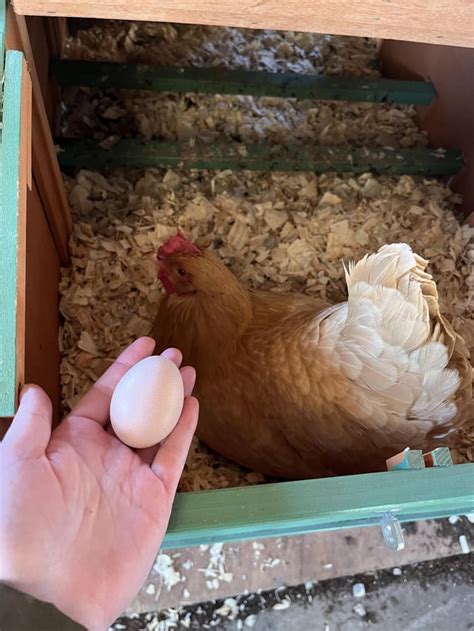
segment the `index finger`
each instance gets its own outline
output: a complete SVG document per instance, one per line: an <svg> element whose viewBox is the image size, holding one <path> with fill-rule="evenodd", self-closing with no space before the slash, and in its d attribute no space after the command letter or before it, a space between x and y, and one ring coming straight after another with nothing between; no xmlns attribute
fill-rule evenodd
<svg viewBox="0 0 474 631"><path fill-rule="evenodd" d="M128 348L123 351L114 363L98 380L76 405L66 418L77 417L88 418L104 426L108 420L110 403L114 389L124 374L134 365L143 359L151 355L155 346L155 342L152 338L146 337L142 337L133 342Z"/></svg>

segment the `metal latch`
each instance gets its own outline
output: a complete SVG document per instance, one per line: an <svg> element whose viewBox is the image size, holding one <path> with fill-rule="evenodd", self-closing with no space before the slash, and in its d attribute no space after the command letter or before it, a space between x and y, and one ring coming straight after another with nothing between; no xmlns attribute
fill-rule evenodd
<svg viewBox="0 0 474 631"><path fill-rule="evenodd" d="M387 511L382 516L380 522L383 538L387 546L395 551L399 551L405 549L405 543L403 531L400 521L397 518L391 511Z"/></svg>
<svg viewBox="0 0 474 631"><path fill-rule="evenodd" d="M428 453L424 454L419 450L412 450L408 448L392 457L386 461L388 471L413 470L418 470L427 467L447 467L453 464L449 448L445 447L439 447ZM380 525L384 541L389 548L398 551L403 550L405 546L405 542L403 530L400 521L391 510L384 512L380 520Z"/></svg>

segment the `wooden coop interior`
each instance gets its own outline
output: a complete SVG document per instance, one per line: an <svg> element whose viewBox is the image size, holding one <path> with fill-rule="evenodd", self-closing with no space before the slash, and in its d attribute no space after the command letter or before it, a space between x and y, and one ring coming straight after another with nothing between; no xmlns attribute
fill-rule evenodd
<svg viewBox="0 0 474 631"><path fill-rule="evenodd" d="M442 178L463 199L457 210L459 223L474 225L474 41L472 3L464 1L403 2L303 2L272 0L264 3L192 0L183 3L143 0L139 3L111 0L104 4L89 0L17 0L5 8L3 37L5 46L2 147L2 227L0 255L5 272L1 300L0 358L3 363L0 399L3 432L14 413L20 386L30 381L41 385L52 399L57 423L60 417L62 351L58 337L62 321L59 288L62 270L71 264L70 239L74 221L60 169L69 174L81 168L102 170L117 167L168 169L174 168L362 173L368 171ZM174 141L121 139L111 149L92 138L65 140L61 138L61 95L65 89L77 86L105 89L140 90L262 96L308 100L411 104L416 107L418 126L428 134L429 146L404 148L393 152L372 148L327 147L310 144L302 147L253 144L241 151L226 143L191 146ZM166 547L299 533L377 523L394 509L401 521L439 517L473 511L473 463L448 467L428 467L416 472L384 473L319 480L270 484L178 494ZM382 79L268 73L212 68L157 66L68 59L63 56L68 30L80 28L94 19L140 20L310 32L376 38Z"/></svg>

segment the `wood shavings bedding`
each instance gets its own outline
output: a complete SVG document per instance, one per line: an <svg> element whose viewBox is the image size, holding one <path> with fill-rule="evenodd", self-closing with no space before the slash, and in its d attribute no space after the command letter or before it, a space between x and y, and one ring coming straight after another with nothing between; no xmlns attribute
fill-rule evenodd
<svg viewBox="0 0 474 631"><path fill-rule="evenodd" d="M470 346L474 348L474 322L472 312L474 248L472 244L473 228L459 225L451 209L456 197L442 184L433 180L365 175L357 177L329 175L186 172L150 170L143 172L117 171L107 177L84 170L66 183L77 220L72 239L72 268L63 269L61 311L65 319L62 331L62 379L64 404L69 408L85 388L101 374L123 347L136 337L148 333L157 310L160 294L153 257L160 243L180 226L192 239L207 238L214 249L245 283L278 291L301 291L336 302L346 299L341 260L356 259L389 241L406 241L430 261L430 268L438 283L441 305ZM182 491L255 483L263 480L212 454L195 440L181 484ZM466 437L461 456L472 458L472 438Z"/></svg>
<svg viewBox="0 0 474 631"><path fill-rule="evenodd" d="M406 241L431 262L430 269L438 283L442 307L473 349L474 345L474 261L473 230L458 223L452 211L459 200L442 183L431 179L365 175L355 176L267 173L201 172L118 170L105 175L85 170L65 179L76 222L71 240L72 266L64 270L60 288L64 325L61 332L63 406L67 410L132 339L149 332L160 298L153 255L162 241L180 226L190 238L205 238L228 265L247 284L280 292L301 291L336 302L346 299L341 260L356 259L388 242ZM415 126L412 108L397 108L381 105L302 103L272 99L132 94L117 105L117 95L75 91L80 108L65 117L66 132L105 137L111 133L129 134L130 120L145 137L180 137L185 134L232 137L237 133L246 140L260 139L255 122L263 123L265 137L280 142L292 142L297 137L308 142L354 142L397 146L423 143L425 139ZM306 72L318 71L378 75L374 67L375 45L364 39L184 26L110 23L80 33L69 45L69 56L160 63L185 63ZM195 438L180 485L182 491L246 485L267 481L260 474L248 471L212 453ZM473 425L457 436L456 460L474 460ZM97 115L107 106L125 107L126 114L109 119Z"/></svg>
<svg viewBox="0 0 474 631"><path fill-rule="evenodd" d="M66 112L64 136L78 138L90 136L109 145L118 137L141 137L146 140L158 139L188 141L197 137L203 142L210 143L217 140L250 143L266 141L270 144L302 144L313 142L323 145L342 145L390 147L396 149L426 145L426 135L416 127L414 107L409 106L392 106L385 104L302 101L265 97L176 94L110 90L106 93L92 89L73 88L64 97Z"/></svg>
<svg viewBox="0 0 474 631"><path fill-rule="evenodd" d="M244 142L295 143L314 142L327 145L352 144L399 148L426 144L426 136L416 127L414 107L380 104L307 101L261 97L158 93L141 91L82 88L75 88L64 91L63 135L74 137L92 137L110 143L117 137L140 135L148 141L155 138L186 141L198 136L203 142L212 142L218 139ZM379 77L374 40L360 38L345 38L322 35L226 28L144 23L108 22L78 33L77 37L68 41L65 55L71 58L119 62L123 61L156 64L187 65L202 67L214 66L275 72L284 71Z"/></svg>
<svg viewBox="0 0 474 631"><path fill-rule="evenodd" d="M112 21L99 21L90 28L79 31L75 37L67 39L65 56L72 58L118 62L211 67L217 66L233 69L260 70L274 72L286 71L303 73L350 74L361 76L378 76L375 40L355 37L336 37L329 35L280 31L142 22Z"/></svg>

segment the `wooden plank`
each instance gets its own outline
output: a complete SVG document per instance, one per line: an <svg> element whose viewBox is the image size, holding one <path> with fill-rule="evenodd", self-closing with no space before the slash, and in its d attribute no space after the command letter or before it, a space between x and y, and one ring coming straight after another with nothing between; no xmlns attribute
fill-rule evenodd
<svg viewBox="0 0 474 631"><path fill-rule="evenodd" d="M33 151L32 160L35 177L41 199L45 209L55 244L63 264L67 264L69 257L68 241L72 226L72 220L58 163L45 106L43 101L41 87L36 68L34 58L24 16L16 16L9 5L7 15L7 27L6 42L7 48L20 50L24 52L30 70L33 89L33 109L32 113L33 125L32 133Z"/></svg>
<svg viewBox="0 0 474 631"><path fill-rule="evenodd" d="M317 581L369 572L457 555L460 551L458 536L463 532L471 543L474 539L474 525L469 524L466 518L461 518L457 525L450 525L446 520L417 522L405 530L406 547L400 551L394 551L384 545L379 527L375 526L330 532L320 532L299 536L274 538L265 540L227 543L222 548L223 571L233 576L231 581L220 581L211 591L208 586L209 577L205 571L210 563L210 550L207 546L165 551L173 560L173 567L183 580L167 588L159 575L151 571L142 588L130 605L128 611L139 613L183 605L197 604L213 599L222 599L249 591L276 589L282 585L298 585L308 581Z"/></svg>
<svg viewBox="0 0 474 631"><path fill-rule="evenodd" d="M454 514L467 514L474 511L474 464L464 464L445 468L430 468L413 471L388 472L262 485L257 486L177 494L169 527L163 545L164 549L203 544L279 536L378 524L382 513L392 510L401 522L444 517Z"/></svg>
<svg viewBox="0 0 474 631"><path fill-rule="evenodd" d="M60 366L59 331L60 321L59 300L60 262L46 218L36 184L34 181L33 186L28 195L26 245L26 328L25 345L26 349L25 370L25 382L38 384L45 389L53 404L54 422L59 421L60 387Z"/></svg>
<svg viewBox="0 0 474 631"><path fill-rule="evenodd" d="M27 187L31 180L30 148L31 144L31 85L23 54L15 51L7 51L5 65L1 152L0 231L0 267L2 271L2 280L0 289L0 417L9 417L15 413L19 388L24 382L25 356L25 282L26 204Z"/></svg>
<svg viewBox="0 0 474 631"><path fill-rule="evenodd" d="M67 18L42 18L43 22L43 32L48 45L48 74L47 81L49 89L49 102L48 115L52 131L53 137L60 131L61 123L61 90L55 78L49 75L49 63L51 59L60 59L63 55L67 34ZM36 46L32 42L32 49L36 59L44 45L40 40ZM27 31L31 32L29 26ZM35 19L30 16L30 20ZM48 105L47 101L44 105Z"/></svg>
<svg viewBox="0 0 474 631"><path fill-rule="evenodd" d="M86 86L90 87L147 90L162 92L194 92L208 94L245 95L305 99L332 100L408 104L430 104L436 96L433 84L422 81L397 81L359 77L346 77L231 70L223 68L199 68L129 64L75 60L52 60L51 71L61 86Z"/></svg>
<svg viewBox="0 0 474 631"><path fill-rule="evenodd" d="M49 50L52 58L58 59L62 57L66 41L67 33L67 22L66 18L60 17L58 18L44 18L44 27Z"/></svg>
<svg viewBox="0 0 474 631"><path fill-rule="evenodd" d="M5 0L0 1L0 75L3 80L4 65L5 57L4 50L5 42L6 20L6 4ZM4 91L0 90L0 103L3 98L3 92Z"/></svg>
<svg viewBox="0 0 474 631"><path fill-rule="evenodd" d="M285 30L369 37L474 47L474 4L469 0L398 0L392 3L385 0L366 0L362 3L357 0L243 0L237 2L233 0L183 0L179 3L174 0L128 0L108 0L104 2L97 0L13 0L14 8L19 14L30 15L106 18L125 20L142 20Z"/></svg>
<svg viewBox="0 0 474 631"><path fill-rule="evenodd" d="M59 87L56 80L50 76L49 67L51 59L55 59L61 56L64 45L63 37L63 26L64 18L47 18L35 16L26 18L26 22L30 44L35 63L35 67L38 77L44 103L50 126L54 133L60 129L59 121L61 96Z"/></svg>
<svg viewBox="0 0 474 631"><path fill-rule="evenodd" d="M119 141L110 149L103 149L96 141L62 141L59 159L62 168L88 168L99 169L113 167L207 169L220 169L266 171L303 171L321 173L333 171L358 173L370 171L388 174L452 175L458 173L463 166L462 154L454 150L439 152L425 148L389 150L360 148L344 146L330 147L323 146L271 145L258 144L244 145L226 143L202 144L193 144L168 141L151 141L146 143L136 139L124 139Z"/></svg>

